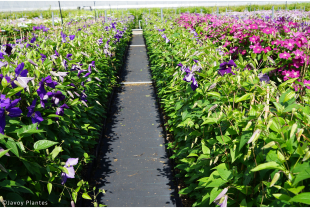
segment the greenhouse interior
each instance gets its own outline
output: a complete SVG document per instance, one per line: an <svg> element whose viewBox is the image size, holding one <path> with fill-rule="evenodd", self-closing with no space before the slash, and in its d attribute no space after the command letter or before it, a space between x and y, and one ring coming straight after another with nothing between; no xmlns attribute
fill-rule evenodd
<svg viewBox="0 0 310 208"><path fill-rule="evenodd" d="M310 205L310 8L310 1L187 1L183 0L155 1L0 1L0 207L76 207L306 207Z"/></svg>

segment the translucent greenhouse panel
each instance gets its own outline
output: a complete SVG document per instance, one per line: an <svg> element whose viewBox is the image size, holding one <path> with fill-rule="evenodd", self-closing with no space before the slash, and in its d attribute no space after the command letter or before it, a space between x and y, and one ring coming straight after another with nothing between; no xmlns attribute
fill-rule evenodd
<svg viewBox="0 0 310 208"><path fill-rule="evenodd" d="M63 9L77 9L78 7L82 9L90 9L90 7L93 9L118 9L141 8L151 8L158 7L156 8L177 7L182 7L205 6L227 6L246 5L279 4L287 4L303 2L305 1L212 1L198 0L194 1L182 0L158 1L150 0L138 1L140 0L130 0L128 1L60 1L61 7ZM46 10L50 9L55 10L59 8L58 1L0 1L0 12L20 11L39 10Z"/></svg>

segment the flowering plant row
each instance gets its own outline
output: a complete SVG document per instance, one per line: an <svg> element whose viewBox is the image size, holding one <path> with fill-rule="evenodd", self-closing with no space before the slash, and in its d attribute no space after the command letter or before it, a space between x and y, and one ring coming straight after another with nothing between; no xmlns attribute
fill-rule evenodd
<svg viewBox="0 0 310 208"><path fill-rule="evenodd" d="M268 72L292 63L292 59L283 59L279 55L284 49L280 46L277 50L265 51L267 47L273 47L265 40L271 38L272 33L263 35L255 28L255 37L259 36L255 43L245 38L230 36L234 31L227 18L208 15L201 17L208 20L196 25L190 18L196 19L198 15L184 15L173 21L158 22L158 17L152 16L144 16L144 31L153 77L156 81L156 85L167 119L167 125L174 138L168 145L174 152L173 157L177 164L176 168L179 172L176 176L181 178L185 186L179 193L183 195L188 195L194 206L304 206L309 203L310 189L308 185L310 176L309 125L310 108L309 103L309 90L303 84L299 83L304 91L302 97L294 88L297 77L284 81L282 76L275 81ZM247 28L250 20L258 26L263 26L269 28L274 24L266 20L251 19L237 20L238 27ZM222 45L227 41L231 42L231 47L239 46L234 51ZM259 46L265 49L256 54L250 46ZM301 47L306 46L306 42L300 41ZM295 46L297 37L292 37ZM305 58L307 63L307 53L302 53ZM188 28L184 28L184 21L188 24ZM236 33L240 36L246 32ZM296 29L290 28L296 34ZM300 59L294 54L293 58ZM254 36L247 34L247 38Z"/></svg>
<svg viewBox="0 0 310 208"><path fill-rule="evenodd" d="M122 64L123 56L130 38L133 25L133 16L117 19L110 19L106 23L89 20L67 26L65 31L58 32L50 30L35 32L27 39L18 41L14 44L2 45L0 49L0 66L1 70L0 79L1 84L0 115L0 202L4 203L11 201L15 202L36 201L46 201L49 206L67 206L71 203L73 207L79 195L86 199L91 199L88 193L88 182L82 180L80 166L92 161L90 154L99 136L100 120L105 112L108 96L115 82L117 70ZM37 27L33 30L43 30L47 27ZM94 205L98 206L96 200Z"/></svg>

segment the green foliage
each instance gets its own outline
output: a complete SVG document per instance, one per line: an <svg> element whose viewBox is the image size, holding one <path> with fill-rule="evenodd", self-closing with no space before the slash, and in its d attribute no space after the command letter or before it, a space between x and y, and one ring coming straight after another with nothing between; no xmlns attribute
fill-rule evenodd
<svg viewBox="0 0 310 208"><path fill-rule="evenodd" d="M309 121L310 110L309 105L309 89L302 98L297 98L296 94L292 89L292 81L286 82L280 85L261 83L257 75L259 70L243 70L235 71L236 75L228 74L220 76L217 71L218 67L224 60L216 51L216 47L208 40L196 44L191 33L173 21L168 20L163 23L156 21L157 17L146 15L144 19L144 36L146 40L153 78L156 80L156 85L162 106L168 119L166 126L174 137L174 141L169 144L169 148L173 150L173 155L179 171L178 175L187 186L180 191L180 195L187 195L196 202L192 206L216 206L213 202L217 196L224 188L228 188L228 206L307 206L310 189L308 185L310 181L310 158L309 146L310 142ZM203 69L195 76L199 87L194 91L190 88L190 83L183 81L184 74L180 70L179 63L189 67L198 64ZM235 64L242 66L250 63L255 63L252 58L247 59L239 57ZM165 29L164 33L171 42L166 43L158 29ZM269 92L269 99L267 102L267 88ZM193 59L200 61L195 63ZM262 69L268 71L272 69Z"/></svg>

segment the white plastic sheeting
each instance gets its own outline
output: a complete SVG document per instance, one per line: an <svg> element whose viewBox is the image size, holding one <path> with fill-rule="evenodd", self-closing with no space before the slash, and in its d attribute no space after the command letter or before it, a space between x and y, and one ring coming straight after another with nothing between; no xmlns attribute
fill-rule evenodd
<svg viewBox="0 0 310 208"><path fill-rule="evenodd" d="M150 0L130 0L128 1L60 1L61 7L63 9L77 9L77 7L85 8L89 10L90 8L95 9L119 9L142 8L155 8L153 7L162 8L182 7L205 6L225 6L246 5L253 4L257 5L268 4L284 4L289 3L287 4L302 2L306 1L217 1L195 0L197 1L181 0L158 1ZM39 10L46 10L50 9L54 10L59 8L58 1L0 1L0 12L20 11Z"/></svg>

